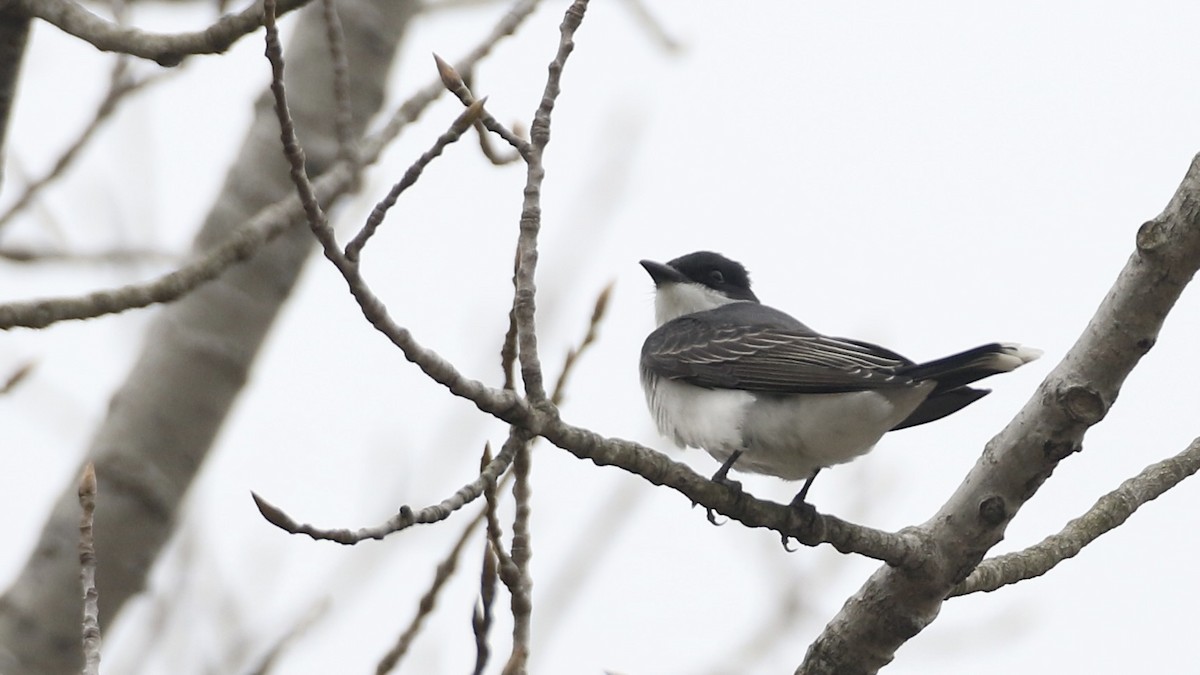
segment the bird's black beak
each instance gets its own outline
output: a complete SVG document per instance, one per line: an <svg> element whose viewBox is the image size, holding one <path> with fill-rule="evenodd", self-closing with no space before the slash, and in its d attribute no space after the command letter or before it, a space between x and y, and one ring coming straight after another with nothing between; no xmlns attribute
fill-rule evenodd
<svg viewBox="0 0 1200 675"><path fill-rule="evenodd" d="M677 283L682 283L687 280L679 271L668 265L654 261L648 260L641 260L640 265L644 268L654 281L656 287L660 287L666 284Z"/></svg>

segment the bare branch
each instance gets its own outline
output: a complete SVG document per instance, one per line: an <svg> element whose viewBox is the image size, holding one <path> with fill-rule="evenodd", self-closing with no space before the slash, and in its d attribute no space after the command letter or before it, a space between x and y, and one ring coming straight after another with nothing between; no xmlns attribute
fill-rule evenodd
<svg viewBox="0 0 1200 675"><path fill-rule="evenodd" d="M1085 431L1104 418L1129 373L1154 344L1163 322L1200 264L1200 166L1198 155L1164 213L1137 230L1136 249L1079 339L1012 422L993 439L957 491L930 521L915 529L932 544L920 569L881 568L852 596L809 649L798 674L873 672L890 662L897 648L935 619L947 594L975 568L986 552L1002 539L1008 523L1062 460L1081 450Z"/></svg>
<svg viewBox="0 0 1200 675"><path fill-rule="evenodd" d="M498 135L517 151L517 158L504 158L495 154L486 142L486 137L481 133L481 144L484 148L484 154L496 165L506 164L526 156L531 148L529 143L510 130L485 111L479 120L478 124ZM443 60L436 53L433 54L443 85L465 105L472 105L476 99L458 70Z"/></svg>
<svg viewBox="0 0 1200 675"><path fill-rule="evenodd" d="M557 98L561 90L561 75L567 59L574 48L573 35L581 24L587 5L587 0L576 0L567 10L560 28L560 40L557 52L549 67L549 74L541 102L534 114L529 150L525 157L528 167L517 249L518 253L514 307L518 331L518 356L526 395L536 405L540 405L547 400L537 349L536 320L536 286L534 280L538 255L537 239L541 224L541 185L545 175L543 160L544 151L549 142L551 115Z"/></svg>
<svg viewBox="0 0 1200 675"><path fill-rule="evenodd" d="M35 365L33 361L29 361L17 367L8 377L0 387L0 395L9 393L15 389L32 371Z"/></svg>
<svg viewBox="0 0 1200 675"><path fill-rule="evenodd" d="M481 121L475 123L475 128L477 132L481 151L486 158L495 166L502 166L513 163L520 160L521 156L520 152L513 152L509 154L501 154L499 150L493 145L491 138L487 133L487 126ZM514 138L520 140L516 132L509 131L497 122L497 129L503 129L506 134L510 134Z"/></svg>
<svg viewBox="0 0 1200 675"><path fill-rule="evenodd" d="M504 378L504 390L515 391L516 384L515 367L517 355L517 330L515 310L511 305L508 314L508 327L502 345L500 353L502 370ZM513 274L515 280L516 266L516 259L514 251Z"/></svg>
<svg viewBox="0 0 1200 675"><path fill-rule="evenodd" d="M511 563L512 567L511 581L508 585L511 593L511 605L514 621L512 654L504 672L526 673L526 662L530 649L532 605L532 577L529 570L529 563L532 556L532 544L529 523L531 512L531 488L529 477L531 466L531 445L532 435L522 431L515 431L511 440L517 446L513 466L513 494L516 507L513 528ZM505 566L501 565L502 579Z"/></svg>
<svg viewBox="0 0 1200 675"><path fill-rule="evenodd" d="M41 248L11 247L1 247L0 252L0 259L14 263L27 263L31 264L53 262L120 264L172 261L177 261L181 256L166 251L147 249L127 249L121 248L91 252L59 250Z"/></svg>
<svg viewBox="0 0 1200 675"><path fill-rule="evenodd" d="M0 330L17 327L40 328L65 320L87 319L176 300L203 284L216 278L234 264L250 259L267 243L303 219L303 213L294 195L265 208L221 243L206 251L190 263L147 282L98 291L79 296L0 304ZM326 173L317 183L319 197L330 200L347 192L354 183L351 169L343 164Z"/></svg>
<svg viewBox="0 0 1200 675"><path fill-rule="evenodd" d="M288 108L284 78L284 62L276 22L276 10L277 0L264 0L263 5L266 48L266 55L271 65L272 73L270 89L275 101L275 109L281 128L280 132L284 155L289 165L289 175L295 187L310 226L315 229L322 228L332 237L331 229L318 200L315 190L307 175L304 152L297 138L294 121Z"/></svg>
<svg viewBox="0 0 1200 675"><path fill-rule="evenodd" d="M507 561L508 557L504 551L498 518L496 513L497 501L497 485L490 485L485 488L486 508L485 513L487 525L486 532L487 544L484 548L480 577L480 599L472 618L472 626L476 647L476 660L474 675L482 675L490 655L488 638L493 618L492 608L494 603L499 563L502 557ZM480 463L485 466L491 462L491 445L486 443Z"/></svg>
<svg viewBox="0 0 1200 675"><path fill-rule="evenodd" d="M503 540L503 534L497 514L499 482L485 486L484 495L487 508L485 512L487 524L486 533L489 546L501 568L514 569L511 557L504 547ZM491 463L490 455L491 451L490 444L485 444L484 457ZM507 446L514 456L516 452L511 445L511 435L509 440L503 448L502 452ZM511 473L505 475L505 482L512 477Z"/></svg>
<svg viewBox="0 0 1200 675"><path fill-rule="evenodd" d="M252 497L264 518L277 527L292 534L305 534L316 540L327 540L350 546L366 539L382 539L387 535L414 525L438 522L447 518L454 512L478 498L487 485L494 485L501 473L506 470L513 460L513 451L503 450L494 458L475 480L459 489L455 494L438 504L429 506L415 513L409 506L402 506L397 514L382 524L353 531L346 529L325 529L299 523L281 509L254 493Z"/></svg>
<svg viewBox="0 0 1200 675"><path fill-rule="evenodd" d="M638 25L646 32L659 47L669 53L675 54L682 51L683 47L679 40L669 34L660 21L652 15L644 0L624 0L624 5L637 21Z"/></svg>
<svg viewBox="0 0 1200 675"><path fill-rule="evenodd" d="M455 64L454 69L460 71L470 71L485 57L486 57L500 40L513 34L524 21L536 8L541 0L517 0L510 10L496 25L488 36L468 54ZM397 132L395 128L404 126L415 119L425 104L404 105L399 109L385 127L378 134L385 137L393 137ZM428 85L409 100L417 102L436 99L446 88L443 82L439 81Z"/></svg>
<svg viewBox="0 0 1200 675"><path fill-rule="evenodd" d="M46 174L29 182L16 199L0 216L0 229L10 222L13 217L26 209L43 190L66 172L104 123L132 93L146 86L163 80L165 72L134 80L128 73L128 60L124 57L118 57L113 67L108 90L95 111L92 118L75 139L61 154Z"/></svg>
<svg viewBox="0 0 1200 675"><path fill-rule="evenodd" d="M238 14L226 15L207 28L193 32L174 34L157 34L134 28L127 28L93 14L77 3L70 0L17 0L17 4L31 16L41 19L91 44L102 51L117 52L151 60L163 66L175 66L188 56L200 54L213 54L225 52L238 40L264 24L263 5L255 2ZM287 13L305 5L310 0L282 0L277 7L278 14Z"/></svg>
<svg viewBox="0 0 1200 675"><path fill-rule="evenodd" d="M356 156L354 145L356 138L353 127L353 108L350 93L350 67L345 47L345 34L338 14L335 0L321 0L332 67L332 86L336 103L335 118L335 133L338 143L338 158L344 160L353 162Z"/></svg>
<svg viewBox="0 0 1200 675"><path fill-rule="evenodd" d="M383 675L393 670L407 652L413 640L419 632L425 619L431 614L435 606L438 594L444 585L453 575L457 568L458 560L465 545L476 528L484 519L485 509L468 523L449 552L436 568L435 576L426 592L419 601L417 611L406 629L399 637L396 643L380 661L376 668L376 675Z"/></svg>
<svg viewBox="0 0 1200 675"><path fill-rule="evenodd" d="M78 498L82 513L80 523L79 556L81 570L80 575L83 594L83 613L82 632L83 652L85 664L83 670L84 675L98 675L99 671L101 640L99 617L98 591L96 585L96 555L93 529L97 490L97 482L94 466L90 461L85 467L78 488Z"/></svg>
<svg viewBox="0 0 1200 675"><path fill-rule="evenodd" d="M483 111L486 97L473 103L456 118L447 131L438 137L433 146L419 157L406 171L400 180L391 189L384 199L375 206L364 225L357 234L345 247L345 257L353 263L359 262L362 250L370 238L380 226L388 211L397 201L401 193L416 183L426 166L442 153L447 146L457 141L463 133L470 129Z"/></svg>
<svg viewBox="0 0 1200 675"><path fill-rule="evenodd" d="M265 675L271 671L283 653L320 620L326 616L331 605L329 596L324 596L315 601L305 613L277 640L254 668L249 671L247 675Z"/></svg>
<svg viewBox="0 0 1200 675"><path fill-rule="evenodd" d="M1136 476L1125 481L1116 489L1100 498L1086 513L1070 522L1063 530L1024 550L1002 555L983 561L968 578L953 589L948 598L979 592L991 592L1004 586L1045 574L1062 562L1073 557L1101 536L1123 524L1137 509L1160 496L1200 469L1200 437L1176 456L1148 466Z"/></svg>
<svg viewBox="0 0 1200 675"><path fill-rule="evenodd" d="M587 331L583 339L579 345L568 352L559 377L550 400L557 406L561 404L565 395L565 390L568 377L581 354L592 345L598 336L598 328L604 317L615 281L608 284L597 297Z"/></svg>

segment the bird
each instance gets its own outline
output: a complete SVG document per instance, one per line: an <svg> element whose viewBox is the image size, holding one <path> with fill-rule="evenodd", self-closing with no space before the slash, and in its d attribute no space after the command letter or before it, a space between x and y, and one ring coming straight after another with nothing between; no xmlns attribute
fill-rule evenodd
<svg viewBox="0 0 1200 675"><path fill-rule="evenodd" d="M794 507L806 504L808 490L820 469L848 462L870 451L885 433L937 421L979 400L991 390L968 386L981 379L1014 370L1040 357L1041 350L1009 342L992 343L919 364L889 349L864 341L820 334L787 313L759 302L744 265L711 251L697 251L666 262L639 261L654 282L656 326L642 345L639 368L647 405L660 433L682 447L701 448L722 464L712 479L740 490L740 484L728 477L729 470L775 476L786 481L806 481L791 503Z"/></svg>

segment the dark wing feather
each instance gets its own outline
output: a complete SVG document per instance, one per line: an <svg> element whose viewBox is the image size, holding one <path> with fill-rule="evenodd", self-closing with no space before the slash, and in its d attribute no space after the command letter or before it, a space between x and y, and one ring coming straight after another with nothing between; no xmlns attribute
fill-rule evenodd
<svg viewBox="0 0 1200 675"><path fill-rule="evenodd" d="M709 388L723 388L775 394L832 393L913 386L913 378L897 374L896 370L912 363L893 352L865 343L822 336L802 326L725 323L690 314L666 323L651 334L643 345L641 365L650 374Z"/></svg>

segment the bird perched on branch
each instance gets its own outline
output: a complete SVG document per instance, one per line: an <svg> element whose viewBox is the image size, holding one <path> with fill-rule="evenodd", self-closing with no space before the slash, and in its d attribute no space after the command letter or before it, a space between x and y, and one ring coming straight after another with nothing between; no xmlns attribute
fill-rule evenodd
<svg viewBox="0 0 1200 675"><path fill-rule="evenodd" d="M1039 357L1042 351L1012 343L991 343L928 362L916 363L886 348L858 340L821 335L788 314L758 302L744 266L719 254L701 251L666 262L640 261L656 285L655 308L658 327L644 341L640 362L641 379L649 407L660 432L682 446L702 448L722 464L712 480L737 485L726 477L730 469L806 481L792 503L802 504L817 473L824 467L847 462L871 450L885 433L941 419L984 397L990 390L967 386L991 375L1011 371Z"/></svg>

